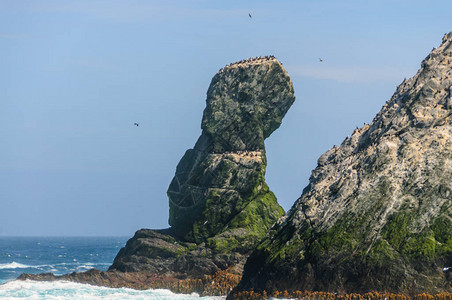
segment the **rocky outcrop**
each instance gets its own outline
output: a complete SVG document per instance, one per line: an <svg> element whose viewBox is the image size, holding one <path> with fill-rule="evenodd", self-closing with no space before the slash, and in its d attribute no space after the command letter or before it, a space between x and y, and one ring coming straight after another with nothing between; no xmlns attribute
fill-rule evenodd
<svg viewBox="0 0 452 300"><path fill-rule="evenodd" d="M165 276L161 276L147 272L130 272L110 271L106 272L95 269L92 269L85 272L79 273L75 272L68 274L57 276L51 273L31 274L22 274L17 280L52 281L59 281L61 280L88 284L116 288L126 287L140 290L149 289L168 289L176 293L181 293L186 294L197 293L202 296L207 295L225 295L231 291L232 287L236 286L241 276L227 272L229 270L219 271L212 275L205 275L196 279L191 279L179 280L176 278Z"/></svg>
<svg viewBox="0 0 452 300"><path fill-rule="evenodd" d="M286 216L277 223L247 261L242 279L237 291L312 290L336 292L352 292L383 291L410 294L414 293L452 291L452 275L449 268L452 264L452 32L444 36L441 46L433 50L422 63L421 68L413 78L403 81L394 94L370 124L355 130L339 147L335 146L320 157L306 188Z"/></svg>
<svg viewBox="0 0 452 300"><path fill-rule="evenodd" d="M284 212L265 182L266 161L264 139L280 126L282 119L294 101L294 92L290 78L279 62L273 57L244 60L227 66L215 75L208 90L206 103L202 123L202 133L193 149L188 149L177 166L175 175L168 190L170 212L169 217L170 229L162 230L140 230L135 235L119 253L110 269L128 272L142 271L181 278L191 278L214 273L229 267L232 273L241 274L246 257L274 223Z"/></svg>
<svg viewBox="0 0 452 300"><path fill-rule="evenodd" d="M239 275L242 271L246 256L251 251L246 246L246 242L243 249L235 248L234 251L228 252L226 250L218 251L211 245L204 243L199 244L182 241L175 236L171 229L161 230L140 229L135 234L120 251L117 255L109 271L131 272L144 272L160 276L164 276L176 279L199 278L205 275L210 275L222 270L228 269L233 274ZM221 236L216 238L220 240ZM236 235L234 238L239 239Z"/></svg>

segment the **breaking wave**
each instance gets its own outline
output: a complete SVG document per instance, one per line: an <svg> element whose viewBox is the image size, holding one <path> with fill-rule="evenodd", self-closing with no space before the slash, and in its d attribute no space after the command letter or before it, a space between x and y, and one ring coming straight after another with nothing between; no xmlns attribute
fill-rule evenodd
<svg viewBox="0 0 452 300"><path fill-rule="evenodd" d="M201 297L196 294L186 295L188 294L175 294L168 290L159 289L153 290L136 290L125 288L113 288L101 287L64 281L45 282L29 281L21 281L15 280L0 285L0 299L50 299L54 300L65 299L85 299L89 300L106 299L125 299L136 300L140 299L159 300L197 300L201 299L210 300L224 300L226 297Z"/></svg>

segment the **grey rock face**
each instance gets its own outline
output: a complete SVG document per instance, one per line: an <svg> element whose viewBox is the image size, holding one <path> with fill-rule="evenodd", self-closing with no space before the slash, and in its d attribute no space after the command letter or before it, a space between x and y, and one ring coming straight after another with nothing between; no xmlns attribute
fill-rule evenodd
<svg viewBox="0 0 452 300"><path fill-rule="evenodd" d="M202 143L197 143L195 149L206 152L221 153L233 151L256 151L264 149L264 139L280 126L282 119L294 101L294 92L290 78L279 62L274 58L267 59L257 59L236 63L228 66L215 75L207 92L207 104L203 117L202 123L203 135L210 141L206 143L201 137Z"/></svg>
<svg viewBox="0 0 452 300"><path fill-rule="evenodd" d="M116 257L113 264L108 271L133 272L144 272L156 275L168 276L179 279L192 278L200 278L206 275L213 274L218 271L230 268L230 272L238 274L242 271L247 252L243 252L238 249L230 253L221 253L204 243L199 245L178 240L171 229L157 230L141 229L128 241L126 246L122 248Z"/></svg>
<svg viewBox="0 0 452 300"><path fill-rule="evenodd" d="M286 216L278 222L269 235L248 260L239 289L274 290L314 290L351 292L382 291L409 293L452 291L451 275L442 268L452 266L452 100L451 96L452 74L452 32L444 36L441 46L433 50L422 63L422 67L413 78L403 81L394 94L370 124L356 130L338 147L334 147L321 156L306 188Z"/></svg>

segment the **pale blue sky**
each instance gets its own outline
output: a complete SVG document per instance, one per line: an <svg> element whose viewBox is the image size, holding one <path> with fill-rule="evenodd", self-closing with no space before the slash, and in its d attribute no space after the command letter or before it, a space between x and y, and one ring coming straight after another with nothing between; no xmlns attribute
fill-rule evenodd
<svg viewBox="0 0 452 300"><path fill-rule="evenodd" d="M446 1L177 1L0 1L0 235L131 235L139 228L162 228L167 226L168 206L166 191L179 160L187 149L192 147L199 135L207 88L213 75L224 65L247 57L273 54L282 62L292 78L297 99L278 130L267 141L268 166L267 181L286 211L300 195L319 156L333 145L338 144L358 126L369 123L402 80L415 74L422 60L432 48L440 44L443 34L452 30L452 1Z"/></svg>

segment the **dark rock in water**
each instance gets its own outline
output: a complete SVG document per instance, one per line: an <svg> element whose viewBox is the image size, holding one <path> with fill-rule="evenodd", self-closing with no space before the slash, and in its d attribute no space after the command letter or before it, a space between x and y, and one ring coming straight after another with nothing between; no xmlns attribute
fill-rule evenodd
<svg viewBox="0 0 452 300"><path fill-rule="evenodd" d="M248 259L242 280L236 291L245 290L314 290L336 292L353 292L384 291L410 294L423 293L452 292L451 278L442 269L452 265L452 100L451 96L452 74L452 32L444 37L442 45L433 50L422 63L422 67L414 77L404 81L370 124L358 129L338 147L329 150L319 158L318 165L312 173L309 184L289 212L272 229L269 234Z"/></svg>
<svg viewBox="0 0 452 300"><path fill-rule="evenodd" d="M74 272L69 274L59 275L55 275L52 273L30 274L23 274L18 277L18 280L50 281L59 281L61 280L88 284L116 288L127 287L137 289L145 289L154 288L156 283L161 284L165 282L177 281L177 279L169 276L163 277L156 274L151 274L147 272L130 272L110 271L106 272L95 269L92 269L84 272Z"/></svg>
<svg viewBox="0 0 452 300"><path fill-rule="evenodd" d="M57 276L51 273L33 274L22 274L17 280L52 281L61 280L117 288L125 287L142 290L147 289L168 289L176 293L188 294L197 293L202 296L218 296L228 294L232 289L232 287L236 286L241 276L229 273L227 270L217 272L212 275L205 275L200 278L180 280L171 276L161 276L147 272L130 272L110 271L106 272L95 269L90 270L82 273L73 272L73 273Z"/></svg>
<svg viewBox="0 0 452 300"><path fill-rule="evenodd" d="M248 247L245 252L240 252L239 249L231 253L217 252L213 249L204 243L199 245L180 241L174 234L171 229L163 230L156 230L142 229L136 232L135 236L128 241L125 248L121 249L109 270L113 271L130 272L144 272L181 279L190 278L199 278L231 267L230 272L236 274L241 274L246 257L250 250Z"/></svg>
<svg viewBox="0 0 452 300"><path fill-rule="evenodd" d="M215 75L207 93L207 103L202 122L202 133L194 148L187 151L177 166L176 173L168 189L170 211L169 222L172 228L165 230L140 230L135 235L119 253L110 269L128 272L144 271L156 274L170 274L179 278L200 276L217 272L231 267L232 272L240 274L247 256L275 222L285 213L265 182L266 161L264 139L280 126L282 119L294 101L294 96L292 83L287 73L275 58L249 60L229 65Z"/></svg>

